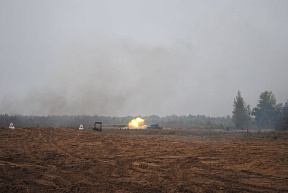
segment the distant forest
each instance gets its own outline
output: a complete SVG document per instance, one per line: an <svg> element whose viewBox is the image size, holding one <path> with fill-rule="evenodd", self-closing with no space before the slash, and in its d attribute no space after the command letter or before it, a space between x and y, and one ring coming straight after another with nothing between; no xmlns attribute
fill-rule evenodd
<svg viewBox="0 0 288 193"><path fill-rule="evenodd" d="M187 115L189 116L181 115L182 116L173 115L162 117L156 115L146 116L138 116L144 119L146 125L156 124L157 123L164 127L172 128L191 129L197 128L198 129L203 129L207 128L211 129L215 128L220 129L243 129L241 130L250 129L275 129L281 131L288 130L288 101L284 104L281 103L277 104L273 92L269 91L265 91L260 94L257 106L251 109L250 105L246 104L244 99L241 95L241 91L238 91L237 95L234 99L232 117L228 116L224 117L211 117L203 115ZM104 126L109 127L117 125L128 125L129 122L136 117L132 116L121 117L103 116L93 115L95 116L85 115L69 115L37 116L16 115L0 114L0 127L5 128L9 126L10 122L14 123L14 127L35 127L39 124L39 127L68 128L78 128L82 123L85 128L93 128L94 122L98 121L102 122Z"/></svg>
<svg viewBox="0 0 288 193"><path fill-rule="evenodd" d="M68 128L78 128L80 124L84 124L84 128L92 128L95 121L99 121L103 122L104 126L123 125L127 125L131 120L135 118L134 116L119 117L103 116L93 115L95 116L83 115L72 116L64 115L42 116L11 115L5 114L0 114L0 127L8 127L10 122L14 122L13 123L15 127L35 127L39 124L39 127ZM140 116L145 120L145 124L148 125L159 123L161 126L173 128L220 128L224 129L232 126L232 120L230 116L224 117L211 117L203 115L195 115L181 116L173 115L164 117L160 117L156 115L149 116Z"/></svg>

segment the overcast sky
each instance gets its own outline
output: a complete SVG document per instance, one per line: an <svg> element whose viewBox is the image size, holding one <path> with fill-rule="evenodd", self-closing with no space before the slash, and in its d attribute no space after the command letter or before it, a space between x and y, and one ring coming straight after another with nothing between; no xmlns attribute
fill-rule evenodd
<svg viewBox="0 0 288 193"><path fill-rule="evenodd" d="M12 0L0 0L0 113L34 115L45 115L58 114L79 115L83 114L119 116L136 115L191 115L203 114L209 116L224 116L232 114L234 99L239 89L245 102L253 108L258 103L259 95L266 90L274 93L278 103L286 103L288 95L288 0L141 0L60 0Z"/></svg>

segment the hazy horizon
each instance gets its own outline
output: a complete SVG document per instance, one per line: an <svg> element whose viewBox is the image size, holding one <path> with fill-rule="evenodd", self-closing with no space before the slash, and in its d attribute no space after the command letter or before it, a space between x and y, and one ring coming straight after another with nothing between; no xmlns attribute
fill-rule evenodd
<svg viewBox="0 0 288 193"><path fill-rule="evenodd" d="M278 103L285 103L288 98L288 63L288 0L261 0L249 1L213 0L195 1L191 0L169 1L158 0L154 1L134 1L130 0L116 1L96 1L88 0L80 1L72 0L68 1L0 0L0 64L1 68L0 85L0 113L31 115L91 115L118 116L139 115L143 116L156 115L160 116L173 115L204 115L214 117L232 115L233 101L239 89L246 103L252 108L257 105L260 94L266 90L273 92Z"/></svg>

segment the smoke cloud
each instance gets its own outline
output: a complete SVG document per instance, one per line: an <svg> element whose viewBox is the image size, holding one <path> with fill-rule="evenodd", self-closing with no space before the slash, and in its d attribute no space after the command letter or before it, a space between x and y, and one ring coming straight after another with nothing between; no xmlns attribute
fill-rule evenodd
<svg viewBox="0 0 288 193"><path fill-rule="evenodd" d="M142 1L137 2L131 1L117 2L103 1L72 1L61 3L54 1L44 3L32 1L12 3L8 1L0 2L0 64L1 68L0 85L0 113L41 115L60 114L76 115L80 114L121 116L134 115L150 115L154 114L162 116L174 114L204 114L210 116L224 116L232 114L233 101L239 89L246 103L252 107L256 106L260 93L266 90L272 91L275 95L278 103L288 100L288 91L285 84L288 80L287 31L288 6L287 1L243 1L237 2L221 0L218 1L180 1L175 2L153 1L153 3Z"/></svg>

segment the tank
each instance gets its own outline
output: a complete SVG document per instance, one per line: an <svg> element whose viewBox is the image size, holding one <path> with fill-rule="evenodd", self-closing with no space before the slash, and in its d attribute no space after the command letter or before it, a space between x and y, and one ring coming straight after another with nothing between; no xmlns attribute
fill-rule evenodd
<svg viewBox="0 0 288 193"><path fill-rule="evenodd" d="M163 127L160 127L158 123L157 124L153 124L147 127L147 129L163 129Z"/></svg>

